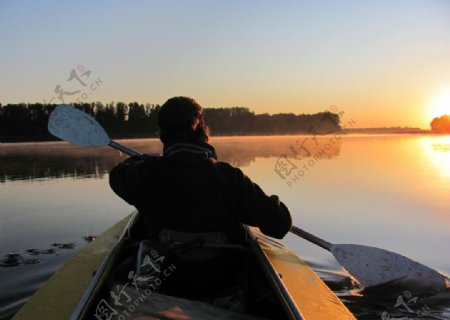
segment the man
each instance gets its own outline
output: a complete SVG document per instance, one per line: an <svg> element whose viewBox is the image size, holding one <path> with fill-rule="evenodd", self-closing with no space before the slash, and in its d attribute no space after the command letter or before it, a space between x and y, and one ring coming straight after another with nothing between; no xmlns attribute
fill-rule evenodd
<svg viewBox="0 0 450 320"><path fill-rule="evenodd" d="M285 205L275 196L268 196L240 170L227 163L218 161L215 149L208 144L209 132L204 120L204 109L194 100L187 97L175 97L168 100L159 111L160 138L164 146L163 157L153 157L146 155L132 157L113 168L110 174L110 184L115 193L139 210L151 233L154 234L163 229L170 229L185 232L222 232L232 237L240 223L259 227L264 234L282 239L291 228L291 216Z"/></svg>
<svg viewBox="0 0 450 320"><path fill-rule="evenodd" d="M233 310L244 310L247 284L250 278L244 266L248 263L245 251L232 252L226 249L211 254L211 249L202 250L197 244L210 242L213 236L213 243L243 243L241 223L259 227L262 232L272 237L281 238L291 229L291 216L285 205L279 201L278 196L268 196L239 169L217 159L215 149L208 143L208 129L204 121L202 108L195 100L185 97L176 97L168 100L159 111L160 138L164 146L162 158L145 155L132 157L113 168L110 174L110 185L118 195L138 209L147 227L148 237L154 244L159 245L165 256L176 265L176 273L164 281L161 290L166 294L189 298L205 299L217 306Z"/></svg>

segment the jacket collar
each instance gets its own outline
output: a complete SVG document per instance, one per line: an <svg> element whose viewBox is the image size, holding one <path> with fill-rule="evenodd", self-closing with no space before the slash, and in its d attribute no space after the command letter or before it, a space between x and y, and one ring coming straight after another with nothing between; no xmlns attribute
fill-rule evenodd
<svg viewBox="0 0 450 320"><path fill-rule="evenodd" d="M206 143L179 142L174 143L166 145L164 147L163 153L165 157L181 159L186 158L193 159L191 158L203 159L207 159L212 158L217 159L216 151L212 146Z"/></svg>

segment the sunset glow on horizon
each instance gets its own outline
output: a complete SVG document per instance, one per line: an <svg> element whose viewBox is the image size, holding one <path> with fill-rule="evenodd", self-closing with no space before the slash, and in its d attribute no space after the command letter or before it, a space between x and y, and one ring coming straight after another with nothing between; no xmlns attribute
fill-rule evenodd
<svg viewBox="0 0 450 320"><path fill-rule="evenodd" d="M161 1L137 1L132 3L120 1L40 2L7 0L0 3L0 35L2 70L0 81L0 103L41 102L54 99L56 85L73 92L83 89L68 81L71 70L81 65L92 71L91 76L102 80L101 88L91 90L84 101L117 101L163 104L169 97L182 95L194 97L205 107L221 107L244 106L257 113L315 113L324 111L334 105L359 127L407 126L428 129L432 119L450 112L450 1L345 1L333 2L317 1L243 2L237 1L215 2L195 0L188 3ZM66 95L68 103L73 98Z"/></svg>
<svg viewBox="0 0 450 320"><path fill-rule="evenodd" d="M439 117L443 115L450 115L450 86L443 90L438 94L430 99L429 108L428 112L429 110L428 118L432 119L436 117Z"/></svg>

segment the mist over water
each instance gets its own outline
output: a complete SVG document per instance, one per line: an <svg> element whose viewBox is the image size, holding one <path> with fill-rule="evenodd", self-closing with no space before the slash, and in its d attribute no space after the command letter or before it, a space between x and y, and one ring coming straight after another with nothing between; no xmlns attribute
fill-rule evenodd
<svg viewBox="0 0 450 320"><path fill-rule="evenodd" d="M269 194L277 194L290 209L295 224L331 242L363 244L387 249L405 255L445 274L450 275L450 196L450 138L443 136L402 135L348 135L344 136L241 137L213 138L211 142L216 148L219 159L239 167ZM71 256L85 244L88 235L97 235L134 210L110 190L108 183L108 172L116 164L127 157L110 148L84 148L61 143L0 144L0 302L0 319L7 319ZM328 252L289 233L285 240L286 244L297 252L328 284L360 319L450 319L450 296L448 292L424 291L408 283L396 282L360 291ZM162 152L162 146L157 139L121 141L132 148L149 153Z"/></svg>

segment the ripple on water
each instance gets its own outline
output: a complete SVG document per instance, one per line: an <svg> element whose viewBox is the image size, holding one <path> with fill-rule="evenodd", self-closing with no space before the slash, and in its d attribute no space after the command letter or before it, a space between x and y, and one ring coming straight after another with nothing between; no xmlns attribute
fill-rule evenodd
<svg viewBox="0 0 450 320"><path fill-rule="evenodd" d="M410 280L397 280L373 287L363 289L359 288L356 282L343 272L337 272L334 270L329 270L326 265L315 264L313 263L312 267L355 315L359 320L401 319L408 320L412 319L425 320L446 320L450 319L450 288L438 288L428 287L421 283L414 282Z"/></svg>
<svg viewBox="0 0 450 320"><path fill-rule="evenodd" d="M53 243L50 248L40 249L31 248L21 252L12 252L7 254L0 260L0 264L2 279L0 282L0 320L10 319L27 300L36 291L50 278L53 273L61 267L75 251L66 249L76 249L76 243ZM40 266L32 266L38 264Z"/></svg>

